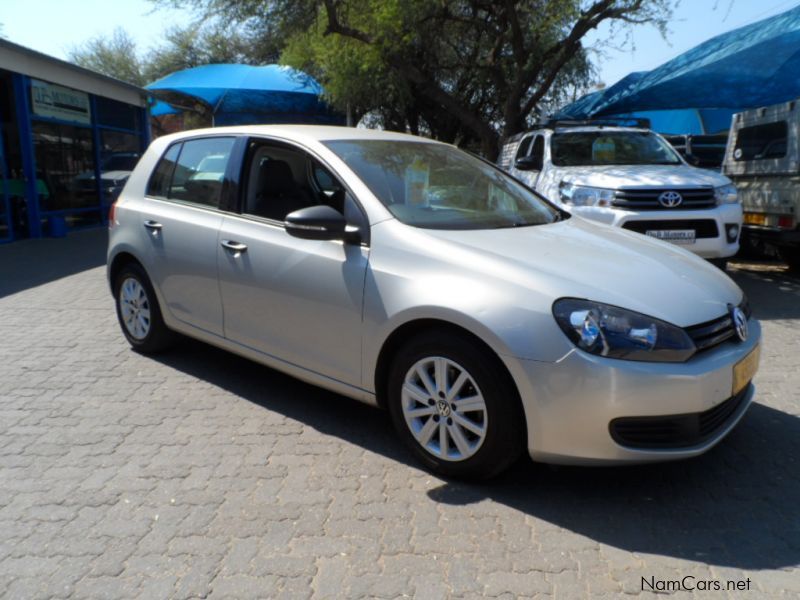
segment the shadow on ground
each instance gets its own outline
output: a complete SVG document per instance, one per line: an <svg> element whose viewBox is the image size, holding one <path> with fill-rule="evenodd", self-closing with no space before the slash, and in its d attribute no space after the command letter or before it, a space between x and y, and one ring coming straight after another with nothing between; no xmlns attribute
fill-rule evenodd
<svg viewBox="0 0 800 600"><path fill-rule="evenodd" d="M744 291L747 295L756 317L762 320L787 319L800 319L800 276L789 271L788 267L779 262L767 261L737 261L730 264L728 273Z"/></svg>
<svg viewBox="0 0 800 600"><path fill-rule="evenodd" d="M105 264L108 241L108 234L106 228L97 228L88 230L70 233L66 238L47 238L21 241L0 246L0 298Z"/></svg>
<svg viewBox="0 0 800 600"><path fill-rule="evenodd" d="M552 468L521 459L509 472L483 485L448 481L428 492L432 501L455 505L467 505L489 499L610 546L629 551L650 553L745 569L772 569L800 564L800 488L798 462L800 454L800 418L755 403L733 434L705 456L684 462L634 467L580 468ZM328 434L410 466L418 467L395 435L387 413L298 381L277 372L198 342L186 340L175 350L158 358L161 362Z"/></svg>

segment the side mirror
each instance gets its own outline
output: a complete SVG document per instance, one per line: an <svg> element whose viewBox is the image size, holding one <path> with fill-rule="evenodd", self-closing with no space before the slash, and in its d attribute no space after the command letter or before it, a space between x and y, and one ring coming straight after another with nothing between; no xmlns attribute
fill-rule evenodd
<svg viewBox="0 0 800 600"><path fill-rule="evenodd" d="M342 214L331 207L326 205L318 205L297 210L287 215L284 224L285 230L294 237L315 240L349 240L353 234L347 226L346 220Z"/></svg>
<svg viewBox="0 0 800 600"><path fill-rule="evenodd" d="M692 154L686 154L684 157L687 163L688 163L692 166L696 167L700 166L701 160L696 155Z"/></svg>
<svg viewBox="0 0 800 600"><path fill-rule="evenodd" d="M515 169L522 171L540 171L543 166L543 161L542 157L530 156L526 156L516 160L514 165Z"/></svg>

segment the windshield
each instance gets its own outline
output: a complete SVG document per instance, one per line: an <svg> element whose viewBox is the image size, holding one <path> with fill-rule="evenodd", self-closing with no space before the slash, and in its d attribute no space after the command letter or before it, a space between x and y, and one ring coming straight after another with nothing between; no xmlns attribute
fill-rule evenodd
<svg viewBox="0 0 800 600"><path fill-rule="evenodd" d="M681 164L679 157L669 144L658 136L650 132L622 131L592 131L590 132L564 132L554 133L551 138L551 147L552 163L557 166L639 165L672 165Z"/></svg>
<svg viewBox="0 0 800 600"><path fill-rule="evenodd" d="M464 152L446 145L414 141L362 140L342 140L325 142L360 178L397 219L404 223L418 227L438 229L488 229L545 224L558 220L560 213L528 189L492 166Z"/></svg>

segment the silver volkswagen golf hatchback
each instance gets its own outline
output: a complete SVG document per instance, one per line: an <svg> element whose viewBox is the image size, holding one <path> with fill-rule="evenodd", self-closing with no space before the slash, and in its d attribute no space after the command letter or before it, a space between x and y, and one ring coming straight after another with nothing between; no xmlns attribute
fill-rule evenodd
<svg viewBox="0 0 800 600"><path fill-rule="evenodd" d="M448 145L402 134L347 128L304 126L249 126L184 132L155 140L134 170L111 212L108 276L123 334L135 350L148 353L166 349L176 332L207 342L346 396L387 408L399 435L427 468L450 477L490 477L505 468L526 449L534 460L572 464L607 464L687 458L705 452L731 431L752 402L761 331L741 290L722 272L683 249L627 231L590 222L553 206L497 167Z"/></svg>

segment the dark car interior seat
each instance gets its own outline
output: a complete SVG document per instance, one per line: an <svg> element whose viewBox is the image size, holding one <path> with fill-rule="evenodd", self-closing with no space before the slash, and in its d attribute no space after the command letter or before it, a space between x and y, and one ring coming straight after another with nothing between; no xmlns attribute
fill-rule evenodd
<svg viewBox="0 0 800 600"><path fill-rule="evenodd" d="M248 212L255 215L280 221L284 220L286 215L296 210L313 205L314 203L309 194L298 185L287 162L280 160L267 159L260 161L254 195L249 198Z"/></svg>

